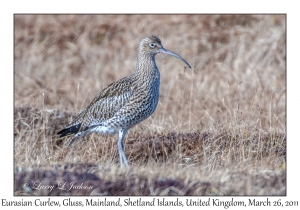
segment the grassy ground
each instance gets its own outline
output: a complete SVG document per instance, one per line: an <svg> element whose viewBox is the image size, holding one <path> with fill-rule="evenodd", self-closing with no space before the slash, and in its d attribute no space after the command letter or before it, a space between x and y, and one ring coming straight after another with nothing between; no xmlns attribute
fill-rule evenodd
<svg viewBox="0 0 300 210"><path fill-rule="evenodd" d="M15 47L14 96L15 102L14 125L15 195L194 195L286 195L286 52L285 15L33 15L15 15ZM131 165L130 170L120 169L116 141L116 136L89 135L69 148L64 147L64 139L58 139L56 133L70 122L107 85L135 71L135 56L137 46L141 38L153 34L161 38L164 47L180 55L192 65L192 70L186 69L181 61L170 56L160 54L155 57L161 73L161 87L160 100L156 111L151 117L133 128L128 134L125 141L125 151ZM82 184L93 188L64 190L57 188L57 181ZM37 189L35 184L56 185L55 191Z"/></svg>

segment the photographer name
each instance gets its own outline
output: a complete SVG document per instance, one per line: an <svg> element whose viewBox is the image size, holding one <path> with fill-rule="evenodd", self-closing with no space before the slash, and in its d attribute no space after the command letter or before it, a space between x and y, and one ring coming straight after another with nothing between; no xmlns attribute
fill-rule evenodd
<svg viewBox="0 0 300 210"><path fill-rule="evenodd" d="M75 190L89 190L93 189L93 186L89 185L85 185L84 183L70 182L71 183L63 182L56 182L58 183L54 185L44 184L41 182L35 181L37 182L30 183L32 182L27 182L23 184L23 187L24 189L29 188L37 190L49 190L51 193L53 189L57 189L66 191Z"/></svg>

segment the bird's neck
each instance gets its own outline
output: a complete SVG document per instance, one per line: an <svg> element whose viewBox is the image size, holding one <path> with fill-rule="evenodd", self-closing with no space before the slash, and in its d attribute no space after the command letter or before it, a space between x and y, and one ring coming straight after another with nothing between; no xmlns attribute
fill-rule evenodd
<svg viewBox="0 0 300 210"><path fill-rule="evenodd" d="M139 89L139 91L154 91L156 96L158 97L159 93L160 79L160 73L156 65L155 60L155 55L147 56L143 54L138 53L136 70L133 74L132 80L133 79L135 84Z"/></svg>
<svg viewBox="0 0 300 210"><path fill-rule="evenodd" d="M135 74L147 76L152 77L160 73L156 65L155 59L155 55L147 55L140 53L138 53L137 60L137 64Z"/></svg>

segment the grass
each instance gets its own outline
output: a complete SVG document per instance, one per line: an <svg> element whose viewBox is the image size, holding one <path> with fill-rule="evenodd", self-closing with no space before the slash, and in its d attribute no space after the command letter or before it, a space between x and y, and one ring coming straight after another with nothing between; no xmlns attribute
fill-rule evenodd
<svg viewBox="0 0 300 210"><path fill-rule="evenodd" d="M286 16L282 15L32 15L15 15L15 46L14 96L15 102L14 125L15 195L286 195L286 43L285 24ZM104 88L111 83L133 72L135 68L135 56L137 45L141 39L150 34L154 34L161 38L164 47L180 55L192 65L192 70L185 68L181 61L170 56L157 54L156 58L161 74L160 101L154 114L148 119L131 129L125 139L125 151L131 165L130 171L119 168L119 161L115 136L92 134L77 142L69 149L64 147L64 139L58 139L56 133L70 122ZM58 179L70 183L74 181L94 186L92 190L37 190L32 185L35 181L50 185L56 183ZM30 187L24 187L25 182L31 182Z"/></svg>

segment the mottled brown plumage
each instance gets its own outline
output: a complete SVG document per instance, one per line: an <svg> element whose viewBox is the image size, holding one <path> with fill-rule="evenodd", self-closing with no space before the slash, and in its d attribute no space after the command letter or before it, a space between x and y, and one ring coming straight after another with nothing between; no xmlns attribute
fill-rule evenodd
<svg viewBox="0 0 300 210"><path fill-rule="evenodd" d="M191 68L189 64L182 58L178 55L168 50L164 49L159 38L153 35L152 35L141 40L137 52L137 62L136 71L129 75L113 83L103 90L94 99L72 122L69 126L57 133L62 137L74 134L73 138L67 141L66 146L70 146L77 138L82 137L90 133L95 132L115 134L119 132L118 146L121 166L123 166L123 161L126 166L129 166L124 151L123 140L128 130L137 124L149 117L155 110L157 106L159 98L160 74L155 62L155 54L162 52L177 57L185 63Z"/></svg>

